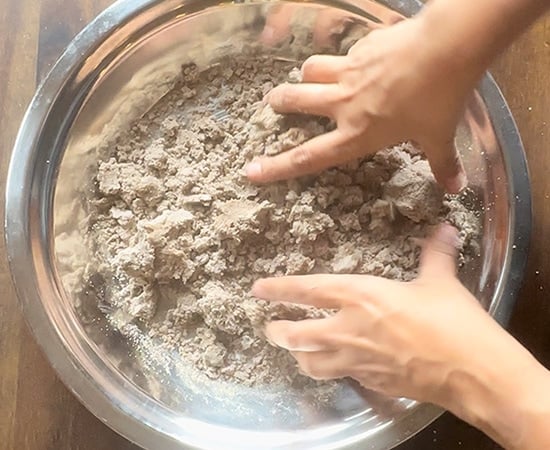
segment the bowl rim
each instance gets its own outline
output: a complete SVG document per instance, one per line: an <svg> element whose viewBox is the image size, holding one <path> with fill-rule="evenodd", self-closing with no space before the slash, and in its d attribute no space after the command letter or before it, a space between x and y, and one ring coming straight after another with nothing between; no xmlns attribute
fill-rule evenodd
<svg viewBox="0 0 550 450"><path fill-rule="evenodd" d="M31 222L35 228L39 220L32 208L42 209L31 191L38 141L51 108L51 103L43 101L49 92L57 94L74 69L75 64L102 42L119 24L128 20L134 15L158 4L160 0L119 0L100 14L76 36L39 86L26 111L13 148L6 183L4 233L11 276L25 318L34 336L62 381L88 410L110 427L129 440L146 448L181 449L183 444L171 436L160 432L130 413L120 405L114 404L97 382L69 353L61 336L48 323L48 314L40 298L40 283L36 276L29 282L29 270L34 264ZM498 299L493 306L492 316L504 327L508 324L523 277L527 261L532 223L530 181L523 144L510 110L500 90L491 76L487 74L480 84L479 91L485 103L501 148L507 177L510 208L507 252L501 274L508 273L506 280L501 276L495 294ZM422 405L414 411L423 425L418 432L439 417L443 411L432 405ZM409 438L410 434L401 440L389 439L379 449L399 444ZM405 421L396 425L396 431L406 432ZM416 0L410 0L418 11L422 4ZM340 448L356 447L354 443Z"/></svg>

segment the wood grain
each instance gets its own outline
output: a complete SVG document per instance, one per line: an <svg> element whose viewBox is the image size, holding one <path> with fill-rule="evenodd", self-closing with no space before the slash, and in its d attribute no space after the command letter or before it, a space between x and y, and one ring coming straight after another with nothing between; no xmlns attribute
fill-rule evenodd
<svg viewBox="0 0 550 450"><path fill-rule="evenodd" d="M57 378L31 337L18 311L5 257L3 240L0 244L0 450L128 450L137 448L110 430L78 403ZM534 208L534 245L531 253L524 286L510 327L514 335L544 363L550 367L550 282L550 252L541 245L549 240L544 237L550 228L550 178L547 173L550 162L550 17L546 17L514 44L495 64L493 71L508 101L519 126L527 152L532 177ZM4 185L8 159L18 125L38 80L42 79L70 40L86 23L113 0L0 0L0 30L2 41L0 49L0 182ZM477 431L447 413L426 430L402 446L403 450L424 449L467 450L492 450L500 448ZM3 191L0 216L3 222Z"/></svg>
<svg viewBox="0 0 550 450"><path fill-rule="evenodd" d="M548 15L518 40L500 57L491 70L508 102L518 126L526 149L532 185L534 219L532 248L523 286L511 322L510 330L546 367L550 367L550 252L548 234L550 230L550 178L548 172L550 165L550 17ZM425 431L401 446L402 450L441 449L493 450L501 448L476 430L447 413Z"/></svg>
<svg viewBox="0 0 550 450"><path fill-rule="evenodd" d="M39 19L35 0L22 0L15 2L5 2L0 9L0 30L11 30L2 37L0 48L0 137L0 182L3 187L9 152L19 122L24 112L26 105L34 91L34 78L37 47L36 45ZM15 432L18 384L20 378L19 365L21 343L25 340L22 335L22 319L14 301L14 294L4 254L3 238L0 244L0 448L10 449L16 447ZM3 224L3 205L0 214L0 219ZM12 30L18 30L17 34Z"/></svg>
<svg viewBox="0 0 550 450"><path fill-rule="evenodd" d="M0 255L0 449L59 450L94 450L133 449L138 448L112 431L91 415L61 383L33 340L18 311L5 257L4 244L2 240ZM0 49L0 104L2 121L0 125L1 147L1 174L3 187L10 152L20 120L38 82L42 79L70 41L90 19L110 4L112 0L91 1L39 0L1 0L0 5L0 30L9 30Z"/></svg>
<svg viewBox="0 0 550 450"><path fill-rule="evenodd" d="M546 20L538 22L531 32L515 43L499 61L495 68L495 73L520 129L527 155L531 175L534 219L532 250L524 284L511 325L511 330L546 366L550 367L550 254L548 235L550 222L550 179L548 172L550 165L550 19L547 14Z"/></svg>

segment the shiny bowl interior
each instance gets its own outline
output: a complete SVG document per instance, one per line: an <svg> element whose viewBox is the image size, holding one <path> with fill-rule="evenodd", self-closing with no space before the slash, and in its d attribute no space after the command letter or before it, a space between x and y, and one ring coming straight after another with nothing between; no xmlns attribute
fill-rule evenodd
<svg viewBox="0 0 550 450"><path fill-rule="evenodd" d="M77 225L86 215L80 195L89 169L97 159L95 151L99 139L107 139L146 111L170 89L183 63L192 62L205 68L222 55L238 54L246 43L257 42L268 15L283 2L216 2L208 0L120 0L91 23L71 44L37 92L24 119L13 154L7 189L6 237L14 283L30 326L59 375L83 403L112 428L145 448L299 449L352 448L389 449L421 430L441 413L440 409L403 399L386 399L345 382L331 404L318 408L300 392L243 388L192 378L176 355L155 353L155 342L135 345L143 336L128 341L109 328L92 293L77 298L74 287L82 268L76 261L85 260L87 250ZM483 220L482 253L460 273L467 286L500 322L506 325L523 272L530 232L530 191L524 153L514 121L494 81L487 75L469 105L455 142L462 153L470 184L468 198ZM331 9L351 25L335 37L335 52L352 30L366 32L389 23L399 15L411 16L422 6L415 0L321 0L299 3L299 18L304 27L313 27L319 11ZM277 51L277 57L300 60L319 50L306 38L307 45L291 45Z"/></svg>

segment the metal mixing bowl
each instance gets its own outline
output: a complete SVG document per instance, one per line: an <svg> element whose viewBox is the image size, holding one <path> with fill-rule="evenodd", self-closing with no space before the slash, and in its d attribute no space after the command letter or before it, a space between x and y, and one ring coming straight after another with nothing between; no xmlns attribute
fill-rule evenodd
<svg viewBox="0 0 550 450"><path fill-rule="evenodd" d="M328 405L314 408L312 400L299 392L237 387L192 378L176 355L155 353L155 342L143 342L143 335L129 341L110 329L97 305L94 291L75 294L87 250L77 224L85 215L80 189L87 183L88 168L94 163L96 146L145 111L171 87L183 62L194 61L202 67L212 63L220 54L238 54L245 43L256 42L275 2L190 0L121 0L98 17L73 41L38 90L21 125L10 166L6 202L6 237L12 275L24 312L36 338L64 382L95 415L124 436L146 448L295 449L361 448L388 450L426 426L442 412L438 408L401 399L385 399L346 383ZM530 232L530 190L524 152L510 112L493 80L486 76L468 110L457 137L470 180L472 207L478 206L484 227L481 256L464 269L461 276L470 289L503 325L508 320L523 273ZM365 0L317 0L300 4L300 29L310 31L321 8L329 8L347 19L335 37L342 42L351 29L379 27L396 16L389 11L409 16L417 12L422 5L414 0L369 1ZM301 59L316 48L291 45L278 56Z"/></svg>

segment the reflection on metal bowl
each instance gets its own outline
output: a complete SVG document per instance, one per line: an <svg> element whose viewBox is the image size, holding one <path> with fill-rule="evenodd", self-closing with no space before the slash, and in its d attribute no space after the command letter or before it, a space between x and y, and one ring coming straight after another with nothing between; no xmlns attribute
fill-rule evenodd
<svg viewBox="0 0 550 450"><path fill-rule="evenodd" d="M301 392L283 392L223 385L212 381L196 381L183 370L175 370L172 354L159 359L137 354L132 343L107 327L99 308L85 314L70 288L75 267L58 263L56 237L71 230L74 253L87 251L75 225L84 213L77 195L87 169L95 160L94 150L99 139L106 139L150 107L170 89L183 63L191 61L205 67L222 54L238 54L245 44L260 40L268 15L277 12L282 3L292 11L291 22L298 20L305 39L282 48L280 57L299 60L318 50L319 43L342 47L356 30L368 31L419 11L421 4L415 0L335 0L319 2L221 2L190 0L120 0L91 23L70 45L37 92L23 121L12 158L7 189L6 238L13 278L24 312L36 337L63 381L95 415L121 434L145 448L306 449L351 448L387 449L399 444L426 426L442 412L437 408L403 399L386 399L345 383L332 403L316 409ZM523 149L514 121L494 81L487 75L469 106L456 138L483 222L482 255L462 272L463 281L497 320L506 325L523 273L531 227L529 182ZM332 27L315 25L320 16L336 18Z"/></svg>

